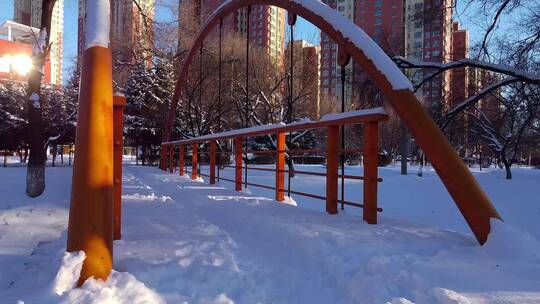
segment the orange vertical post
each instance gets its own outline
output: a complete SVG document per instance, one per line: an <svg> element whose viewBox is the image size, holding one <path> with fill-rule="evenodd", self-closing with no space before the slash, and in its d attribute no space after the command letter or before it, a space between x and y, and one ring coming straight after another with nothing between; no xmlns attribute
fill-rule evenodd
<svg viewBox="0 0 540 304"><path fill-rule="evenodd" d="M284 197L285 183L284 184L285 176L285 154L286 150L285 141L285 132L281 132L276 134L277 145L276 150L276 168L275 199L280 202L284 201Z"/></svg>
<svg viewBox="0 0 540 304"><path fill-rule="evenodd" d="M243 140L241 137L237 137L236 139L235 137L235 190L237 191L241 191L242 189L242 144Z"/></svg>
<svg viewBox="0 0 540 304"><path fill-rule="evenodd" d="M179 145L179 175L182 176L184 175L184 166L185 158L184 160L185 154L184 149L184 145Z"/></svg>
<svg viewBox="0 0 540 304"><path fill-rule="evenodd" d="M84 251L86 256L79 277L78 286L82 285L88 277L93 277L97 279L106 280L111 272L113 258L113 204L114 200L113 179L114 156L113 149L113 106L112 55L109 47L110 15L110 1L106 0L86 1L87 10L86 23L95 25L94 31L87 32L82 61L76 135L76 154L73 166L71 198L67 238L67 252Z"/></svg>
<svg viewBox="0 0 540 304"><path fill-rule="evenodd" d="M169 171L170 173L174 173L174 145L170 145L169 150L170 151L169 154Z"/></svg>
<svg viewBox="0 0 540 304"><path fill-rule="evenodd" d="M215 179L216 171L216 143L215 141L211 141L210 144L210 179L209 183L211 184L215 184L216 182L216 177Z"/></svg>
<svg viewBox="0 0 540 304"><path fill-rule="evenodd" d="M198 178L198 144L196 143L194 143L192 147L193 147L192 156L192 179L194 180Z"/></svg>
<svg viewBox="0 0 540 304"><path fill-rule="evenodd" d="M363 182L364 194L363 220L370 224L377 224L377 192L378 160L378 122L369 122L364 125L364 155L363 159L364 167L364 178Z"/></svg>
<svg viewBox="0 0 540 304"><path fill-rule="evenodd" d="M123 94L115 94L113 97L113 122L114 144L114 166L113 170L114 180L114 206L113 229L113 239L117 240L121 239L121 222L122 208L121 204L122 186L122 168L123 146L123 110L126 103L126 99Z"/></svg>
<svg viewBox="0 0 540 304"><path fill-rule="evenodd" d="M167 150L166 146L162 145L161 144L160 155L160 169L164 171L166 171L167 155Z"/></svg>
<svg viewBox="0 0 540 304"><path fill-rule="evenodd" d="M329 126L327 129L327 151L326 155L327 159L326 194L326 211L331 214L337 213L338 191L338 167L339 163L338 159L339 153L339 126Z"/></svg>

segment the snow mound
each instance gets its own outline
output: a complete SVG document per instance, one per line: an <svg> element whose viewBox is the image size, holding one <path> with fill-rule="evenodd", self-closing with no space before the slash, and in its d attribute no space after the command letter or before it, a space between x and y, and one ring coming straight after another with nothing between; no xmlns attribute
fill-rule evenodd
<svg viewBox="0 0 540 304"><path fill-rule="evenodd" d="M101 303L124 303L128 304L135 303L153 303L157 304L165 302L158 294L139 281L132 275L128 273L117 272L113 270L110 275L107 281L98 280L91 278L86 281L81 288L71 290L63 303L76 303L80 304Z"/></svg>
<svg viewBox="0 0 540 304"><path fill-rule="evenodd" d="M169 196L158 196L154 193L152 193L148 195L144 195L137 193L133 194L127 195L122 195L122 200L129 200L150 201L160 201L164 203L171 203L175 201Z"/></svg>
<svg viewBox="0 0 540 304"><path fill-rule="evenodd" d="M67 251L62 259L62 263L53 283L53 287L54 293L60 296L64 294L67 291L71 290L76 287L76 284L79 278L80 272L82 268L82 264L86 257L84 251L80 251L71 253Z"/></svg>
<svg viewBox="0 0 540 304"><path fill-rule="evenodd" d="M496 219L491 219L491 231L487 241L483 248L487 254L493 257L514 259L531 260L540 260L540 243L532 236L528 233L515 227Z"/></svg>
<svg viewBox="0 0 540 304"><path fill-rule="evenodd" d="M62 259L61 265L53 282L52 287L54 294L61 296L65 295L65 299L61 303L165 303L162 298L153 291L137 280L132 274L112 271L107 281L98 280L91 278L86 281L81 288L76 288L82 266L86 256L83 250L78 252L65 253Z"/></svg>
<svg viewBox="0 0 540 304"><path fill-rule="evenodd" d="M433 293L436 299L438 304L474 304L464 296L452 290L441 288L433 288Z"/></svg>
<svg viewBox="0 0 540 304"><path fill-rule="evenodd" d="M387 302L387 304L416 304L410 301L405 298L393 298L391 302Z"/></svg>

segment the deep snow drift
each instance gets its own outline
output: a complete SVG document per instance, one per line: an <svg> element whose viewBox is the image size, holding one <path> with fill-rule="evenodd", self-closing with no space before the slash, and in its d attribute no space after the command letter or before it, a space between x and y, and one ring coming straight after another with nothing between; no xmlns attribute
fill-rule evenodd
<svg viewBox="0 0 540 304"><path fill-rule="evenodd" d="M274 202L272 192L252 188L241 193L233 192L231 184L226 182L213 186L146 167L124 166L123 239L115 242L114 271L107 282L89 280L81 289L73 289L84 252L65 254L65 236L70 192L71 168L47 168L47 188L45 194L35 200L24 196L24 168L0 168L0 297L3 303L15 303L19 300L31 303L233 303L540 303L540 200L536 192L540 181L540 170L514 169L515 180L506 181L501 170L474 173L505 219L506 224L495 221L487 246L479 247L436 175L429 170L422 179L414 175L400 176L397 168L379 168L384 181L380 186L379 205L384 209L378 226L363 224L359 215L362 210L346 207L345 212L332 216L324 214L324 203L294 196L298 207ZM301 176L293 180L293 189L301 191L324 193L323 178ZM361 201L361 181L351 181L347 186L347 200ZM250 171L250 182L271 184L274 177L266 172ZM362 168L347 168L349 174L361 174ZM324 170L320 167L304 166L301 170Z"/></svg>

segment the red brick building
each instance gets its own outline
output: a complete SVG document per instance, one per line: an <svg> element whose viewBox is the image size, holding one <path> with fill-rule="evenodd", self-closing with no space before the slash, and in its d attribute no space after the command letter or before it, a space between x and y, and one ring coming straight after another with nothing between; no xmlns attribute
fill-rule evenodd
<svg viewBox="0 0 540 304"><path fill-rule="evenodd" d="M286 11L280 8L267 5L255 5L251 7L250 20L250 39L253 45L266 50L272 58L281 59L284 50L285 20ZM231 33L246 33L247 27L247 9L241 9L223 19L223 31L224 35ZM200 14L200 24L204 24L204 22L225 0L197 0L195 1L183 1L183 5L192 5L196 14Z"/></svg>

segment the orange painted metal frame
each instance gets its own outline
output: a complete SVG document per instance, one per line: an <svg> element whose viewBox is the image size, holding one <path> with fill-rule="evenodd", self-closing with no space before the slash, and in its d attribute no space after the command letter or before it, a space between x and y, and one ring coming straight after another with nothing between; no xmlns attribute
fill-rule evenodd
<svg viewBox="0 0 540 304"><path fill-rule="evenodd" d="M234 139L235 149L235 190L237 191L241 191L242 189L242 160L243 138L241 137L237 137Z"/></svg>
<svg viewBox="0 0 540 304"><path fill-rule="evenodd" d="M323 128L327 129L327 148L324 152L327 156L327 172L323 173L295 170L295 174L306 174L326 177L326 197L297 191L290 191L294 194L326 200L326 211L331 214L337 213L337 203L364 208L364 219L369 223L377 223L377 213L383 209L377 207L377 183L383 180L377 177L378 147L378 122L388 120L387 114L365 114L360 112L356 114L349 113L346 118L338 118L306 123L295 123L287 125L282 125L254 130L250 128L197 137L185 140L162 143L166 150L171 151L170 147L192 144L194 148L193 154L208 154L210 158L210 174L199 174L210 178L211 185L215 182L215 161L218 153L216 151L217 140L223 140L234 139L235 166L224 166L235 169L235 180L230 180L222 177L222 180L235 182L235 191L242 191L242 170L247 168L243 164L243 141L249 136L262 136L272 134L276 135L277 146L275 151L264 151L265 153L272 152L276 157L276 168L248 168L252 170L275 172L276 187L247 182L246 185L275 190L276 201L285 201L285 173L290 174L289 170L285 170L285 156L286 152L285 136L286 132ZM365 151L364 164L364 176L355 176L343 175L344 178L351 179L364 180L364 204L338 200L338 179L342 176L338 174L339 154L344 152L339 145L340 125L365 123L365 140L363 149L355 149L355 151ZM210 152L197 151L197 145L209 143ZM318 149L291 150L309 153L316 151L322 151Z"/></svg>
<svg viewBox="0 0 540 304"><path fill-rule="evenodd" d="M75 144L76 148L76 156L74 160L67 240L67 251L84 251L86 255L78 282L79 287L88 278L93 276L97 279L106 280L112 269L113 245L114 192L113 177L114 158L113 147L113 99L112 76L112 54L109 48L95 46L85 50L83 54L81 79Z"/></svg>
<svg viewBox="0 0 540 304"><path fill-rule="evenodd" d="M326 153L327 157L326 170L327 168L326 176L327 174L326 183L326 210L329 214L333 214L337 213L338 189L338 169L339 163L338 159L339 155L339 125L331 125L327 127L327 140L326 144L327 148L327 152Z"/></svg>
<svg viewBox="0 0 540 304"><path fill-rule="evenodd" d="M216 182L216 141L211 141L210 144L210 179L209 183L211 184L215 184Z"/></svg>
<svg viewBox="0 0 540 304"><path fill-rule="evenodd" d="M122 168L123 146L123 110L126 104L126 98L122 95L115 95L113 98L113 114L114 120L113 124L114 142L114 166L113 170L114 180L114 207L113 230L113 239L117 240L121 239L121 225L122 207L121 203L122 187Z"/></svg>
<svg viewBox="0 0 540 304"><path fill-rule="evenodd" d="M391 107L400 116L432 164L480 244L484 244L489 234L491 218L502 219L488 198L454 149L428 113L410 90L394 90L392 85L375 64L366 55L363 50L359 48L338 30L328 23L323 14L309 10L297 2L277 0L231 0L220 6L209 18L200 31L188 53L180 71L168 118L163 135L163 142L170 141L171 130L176 114L176 110L187 75L189 66L200 48L198 47L220 22L225 17L242 8L254 5L270 5L282 8L305 19L329 35L338 46L341 53L349 55L354 60L379 88L388 103L384 106ZM381 49L380 56L386 56ZM356 26L351 22L350 26Z"/></svg>
<svg viewBox="0 0 540 304"><path fill-rule="evenodd" d="M185 156L185 152L184 145L179 145L179 175L182 176L184 175Z"/></svg>
<svg viewBox="0 0 540 304"><path fill-rule="evenodd" d="M192 148L192 171L191 178L194 180L198 178L198 145L197 143L193 143Z"/></svg>

